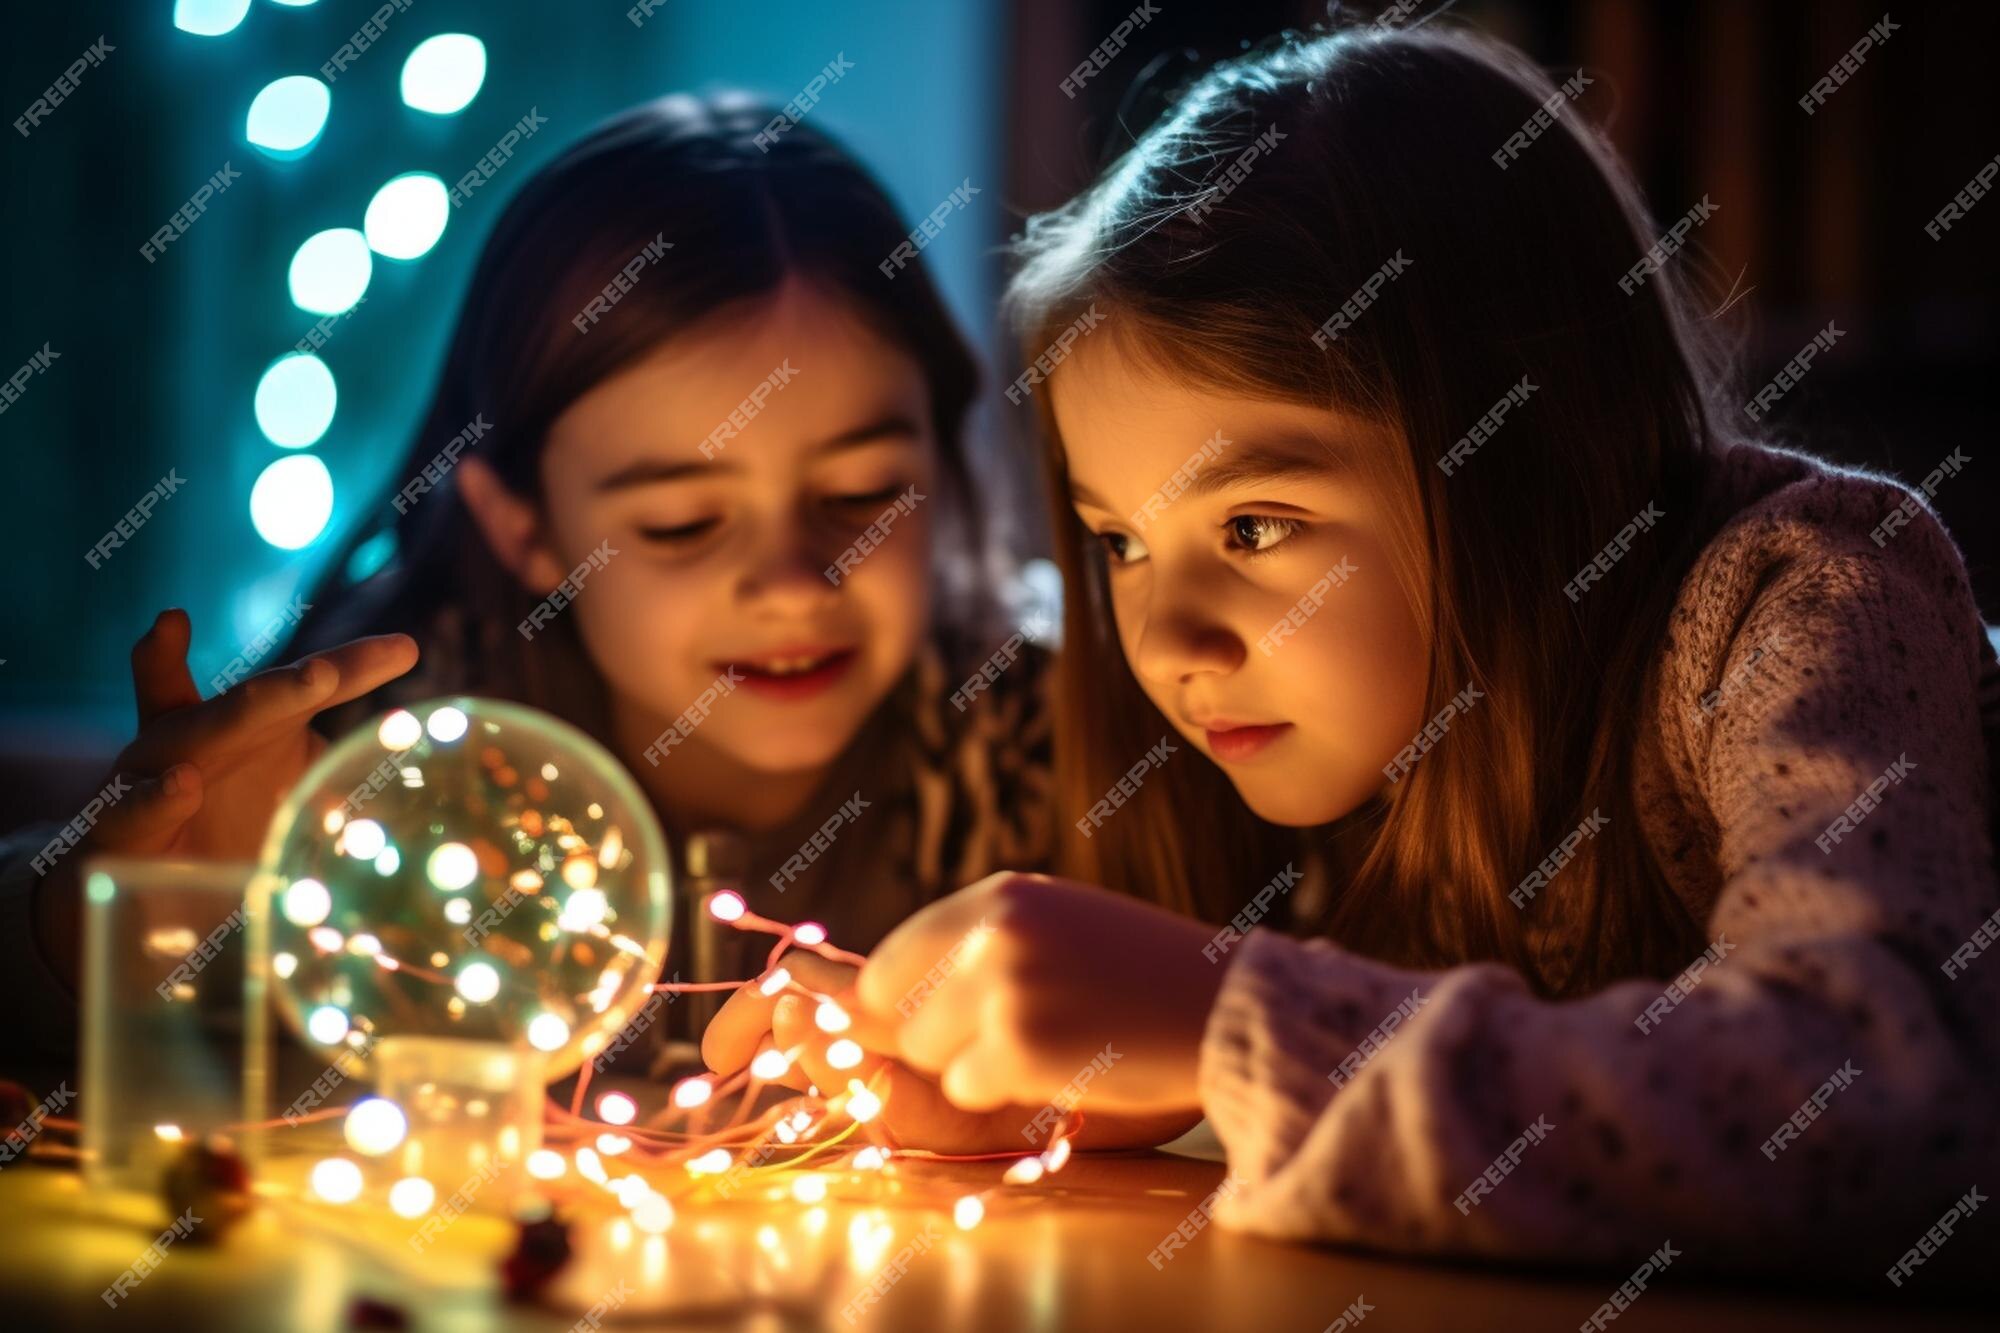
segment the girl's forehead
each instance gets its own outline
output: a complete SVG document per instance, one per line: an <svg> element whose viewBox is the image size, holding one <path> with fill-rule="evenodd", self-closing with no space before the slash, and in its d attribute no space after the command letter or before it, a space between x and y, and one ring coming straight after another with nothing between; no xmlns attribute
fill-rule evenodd
<svg viewBox="0 0 2000 1333"><path fill-rule="evenodd" d="M682 444L690 451L720 429L725 439L840 433L896 413L922 420L928 412L928 384L915 357L824 296L776 296L727 311L727 318L704 321L665 341L593 386L565 409L551 428L552 445L615 435Z"/></svg>

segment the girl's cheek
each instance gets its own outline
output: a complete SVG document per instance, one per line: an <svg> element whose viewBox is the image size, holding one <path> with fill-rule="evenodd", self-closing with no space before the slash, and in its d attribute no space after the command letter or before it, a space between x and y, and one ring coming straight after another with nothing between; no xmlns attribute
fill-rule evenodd
<svg viewBox="0 0 2000 1333"><path fill-rule="evenodd" d="M853 591L865 606L871 633L879 636L902 657L913 656L916 642L927 631L931 617L931 565L933 552L929 522L904 520L910 525L863 559Z"/></svg>
<svg viewBox="0 0 2000 1333"><path fill-rule="evenodd" d="M644 563L643 547L624 550L582 584L568 613L580 616L593 656L608 675L635 669L657 677L687 659L691 647L699 638L697 609L710 603L704 592L705 576L685 569L667 570Z"/></svg>

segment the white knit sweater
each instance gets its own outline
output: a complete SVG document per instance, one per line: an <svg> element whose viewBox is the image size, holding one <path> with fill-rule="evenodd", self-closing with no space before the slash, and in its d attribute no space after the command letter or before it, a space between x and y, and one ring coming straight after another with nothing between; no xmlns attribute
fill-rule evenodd
<svg viewBox="0 0 2000 1333"><path fill-rule="evenodd" d="M1738 445L1720 466L1742 504L1689 571L1648 683L1637 789L1649 842L1712 945L1690 977L1626 979L1580 1001L1542 1002L1511 969L1489 963L1416 973L1260 929L1237 948L1206 1032L1200 1072L1203 1104L1239 1184L1217 1206L1222 1223L1272 1236L1323 1239L1406 1253L1637 1264L1669 1243L1692 1267L1843 1267L1879 1284L1906 1253L1916 1256L1894 1281L1912 1284L2000 1252L2000 1208L1982 1209L1983 1191L2000 1190L2000 906L1994 869L1989 749L2000 679L1957 549L1927 509L1878 543L1876 526L1912 494L1893 482L1773 449ZM1930 1258L1913 1247L1950 1212L1955 1218Z"/></svg>

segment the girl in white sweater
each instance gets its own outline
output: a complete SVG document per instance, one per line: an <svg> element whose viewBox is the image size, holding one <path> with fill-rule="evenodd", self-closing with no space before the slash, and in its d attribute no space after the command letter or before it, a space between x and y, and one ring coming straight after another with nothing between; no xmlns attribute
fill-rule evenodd
<svg viewBox="0 0 2000 1333"><path fill-rule="evenodd" d="M1464 34L1359 30L1258 52L1209 73L1087 193L1029 226L1012 298L1032 367L1016 387L1042 408L1069 606L1057 687L1057 783L1070 879L999 875L925 909L881 943L857 979L864 1037L969 1115L1081 1097L1082 1111L1209 1118L1229 1153L1220 1221L1272 1235L1511 1260L1855 1265L1899 1286L1995 1249L1983 1193L2000 1181L2000 991L1988 744L1979 708L2000 681L1958 551L1922 502L1894 483L1739 439L1714 352L1696 333L1680 250L1711 204L1656 225L1580 106L1513 52Z"/></svg>

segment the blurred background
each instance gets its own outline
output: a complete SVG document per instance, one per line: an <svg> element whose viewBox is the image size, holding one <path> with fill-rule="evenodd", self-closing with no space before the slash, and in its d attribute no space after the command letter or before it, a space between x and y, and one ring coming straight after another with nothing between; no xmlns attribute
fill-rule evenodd
<svg viewBox="0 0 2000 1333"><path fill-rule="evenodd" d="M6 464L0 555L18 593L0 628L0 828L71 809L133 727L126 653L160 607L185 605L194 617L194 678L206 681L279 616L385 494L430 388L469 268L505 197L566 143L615 110L678 88L747 87L783 102L838 56L853 64L810 114L869 161L913 221L967 180L982 191L923 252L998 385L1015 375L1018 355L989 315L1005 269L999 248L1027 214L1068 198L1158 113L1171 90L1206 63L1280 31L1325 21L1324 0L855 0L572 0L560 5L428 0L79 0L14 8L0 52L0 103L7 112L0 219L0 457ZM1577 104L1620 145L1664 222L1706 194L1721 208L1696 236L1753 392L1831 320L1846 334L1773 414L1780 437L1918 482L1958 447L1973 461L1933 501L1966 551L1986 619L2000 620L1989 394L1994 380L2000 205L1980 207L1935 240L1924 226L2000 149L2000 93L1988 68L2000 23L1991 3L1939 3L1895 11L1888 34L1810 117L1797 101L1886 15L1850 0L1426 0L1343 10L1419 23L1440 9L1518 44L1562 79L1582 67L1596 83ZM1042 539L1031 496L995 461L995 494L1016 503L1018 545L1031 554ZM161 497L125 546L85 556L149 492ZM996 461L1021 414L1002 415L989 391L979 435ZM1124 22L1125 43L1087 80L1071 75ZM454 206L446 194L485 158L492 177ZM511 156L488 157L512 130Z"/></svg>

